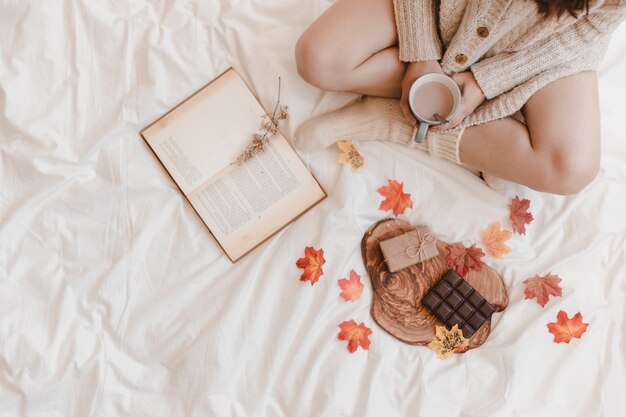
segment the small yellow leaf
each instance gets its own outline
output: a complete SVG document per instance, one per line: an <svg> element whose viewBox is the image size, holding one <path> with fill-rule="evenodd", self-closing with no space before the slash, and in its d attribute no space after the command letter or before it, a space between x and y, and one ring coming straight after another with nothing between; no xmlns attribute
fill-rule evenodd
<svg viewBox="0 0 626 417"><path fill-rule="evenodd" d="M337 162L350 165L354 173L360 170L365 166L365 162L364 158L358 151L358 150L351 140L341 141L336 142L337 145L341 152L338 157Z"/></svg>
<svg viewBox="0 0 626 417"><path fill-rule="evenodd" d="M456 323L451 330L447 330L444 326L436 326L435 331L435 339L427 345L430 349L436 352L438 359L447 359L451 357L454 352L460 353L465 351L470 341L464 337L461 331Z"/></svg>

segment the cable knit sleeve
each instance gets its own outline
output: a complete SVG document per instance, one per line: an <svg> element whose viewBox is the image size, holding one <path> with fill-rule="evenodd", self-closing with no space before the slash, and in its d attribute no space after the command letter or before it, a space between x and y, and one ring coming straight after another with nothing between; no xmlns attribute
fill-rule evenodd
<svg viewBox="0 0 626 417"><path fill-rule="evenodd" d="M553 34L536 43L516 52L502 53L475 63L470 68L487 99L493 98L525 82L540 73L544 71L573 59L585 53L611 35L614 28L626 18L626 5L623 1L618 5L605 5L581 17L575 22L561 31Z"/></svg>
<svg viewBox="0 0 626 417"><path fill-rule="evenodd" d="M441 42L438 34L434 0L393 0L394 12L399 44L399 57L401 61L408 62L436 60L441 59Z"/></svg>

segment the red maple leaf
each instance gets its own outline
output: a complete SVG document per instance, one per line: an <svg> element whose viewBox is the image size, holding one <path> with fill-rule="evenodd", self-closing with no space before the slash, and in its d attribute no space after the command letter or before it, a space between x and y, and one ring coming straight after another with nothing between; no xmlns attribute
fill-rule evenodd
<svg viewBox="0 0 626 417"><path fill-rule="evenodd" d="M533 216L528 210L530 206L530 201L526 199L521 200L516 196L509 205L510 211L510 217L509 217L513 227L513 231L519 234L525 234L526 230L525 228L525 224L529 224L533 220Z"/></svg>
<svg viewBox="0 0 626 417"><path fill-rule="evenodd" d="M547 323L548 331L554 335L554 342L558 343L562 342L569 343L572 338L581 338L582 334L587 330L588 323L582 323L582 316L580 312L576 313L571 319L568 317L567 313L561 310L557 315L557 322Z"/></svg>
<svg viewBox="0 0 626 417"><path fill-rule="evenodd" d="M486 254L474 244L467 249L462 243L455 243L446 246L446 249L450 252L446 258L446 264L453 269L464 278L471 268L477 271L482 271L483 262L480 260Z"/></svg>
<svg viewBox="0 0 626 417"><path fill-rule="evenodd" d="M342 290L340 296L346 301L355 301L359 299L362 293L364 285L360 282L360 276L352 269L349 275L349 279L342 279L338 280L338 284Z"/></svg>
<svg viewBox="0 0 626 417"><path fill-rule="evenodd" d="M319 278L323 273L322 267L325 262L323 249L317 250L310 246L305 248L305 256L296 261L296 267L305 269L299 280L305 282L310 281L311 285L317 282Z"/></svg>
<svg viewBox="0 0 626 417"><path fill-rule="evenodd" d="M549 296L562 296L562 290L559 284L561 278L556 275L552 275L548 273L544 277L536 276L525 280L523 283L526 284L525 295L525 299L531 299L535 297L537 298L537 303L543 307L549 300Z"/></svg>
<svg viewBox="0 0 626 417"><path fill-rule="evenodd" d="M359 346L368 351L370 343L369 335L373 332L361 322L358 326L354 320L342 322L339 326L341 330L338 335L339 340L348 340L348 351L352 353L356 351Z"/></svg>
<svg viewBox="0 0 626 417"><path fill-rule="evenodd" d="M381 195L386 198L380 203L379 210L388 211L392 211L395 216L401 214L408 208L413 208L413 202L410 197L411 195L403 192L403 184L394 180L388 180L388 186L382 186L376 190Z"/></svg>

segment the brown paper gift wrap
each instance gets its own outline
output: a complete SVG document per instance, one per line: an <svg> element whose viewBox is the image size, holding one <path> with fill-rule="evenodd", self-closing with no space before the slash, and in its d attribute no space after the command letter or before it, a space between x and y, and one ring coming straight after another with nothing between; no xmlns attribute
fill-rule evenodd
<svg viewBox="0 0 626 417"><path fill-rule="evenodd" d="M395 272L399 270L415 264L421 263L438 255L438 250L436 246L436 239L427 226L418 226L413 230L390 239L380 242L380 247L386 264L390 272Z"/></svg>

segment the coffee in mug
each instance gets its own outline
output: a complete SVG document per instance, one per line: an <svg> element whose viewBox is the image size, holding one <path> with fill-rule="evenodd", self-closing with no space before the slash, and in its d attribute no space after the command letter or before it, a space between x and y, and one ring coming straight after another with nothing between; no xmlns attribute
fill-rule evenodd
<svg viewBox="0 0 626 417"><path fill-rule="evenodd" d="M409 90L408 103L411 110L416 119L420 122L420 126L413 140L416 143L422 143L429 126L442 124L435 116L435 112L445 119L452 120L460 107L461 99L461 93L459 87L453 79L441 73L429 73L423 75L416 79Z"/></svg>
<svg viewBox="0 0 626 417"><path fill-rule="evenodd" d="M428 82L418 87L413 97L411 105L415 112L422 119L434 122L438 119L434 116L436 112L443 117L448 118L447 116L451 114L454 106L454 99L450 90L445 86L438 82Z"/></svg>

